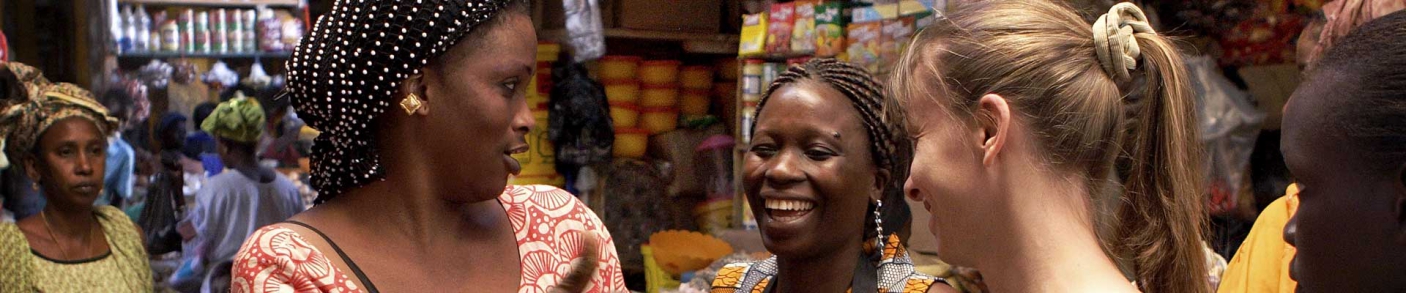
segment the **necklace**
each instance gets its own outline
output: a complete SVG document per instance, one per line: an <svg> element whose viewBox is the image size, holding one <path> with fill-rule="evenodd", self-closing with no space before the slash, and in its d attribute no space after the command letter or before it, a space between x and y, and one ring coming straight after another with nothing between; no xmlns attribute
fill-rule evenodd
<svg viewBox="0 0 1406 293"><path fill-rule="evenodd" d="M41 219L44 221L46 230L49 232L49 236L60 249L61 253L65 260L72 260L72 258L68 255L66 250L63 245L58 239L53 231L49 222L47 219L46 212L41 210ZM90 224L82 241L83 248L89 247L92 231Z"/></svg>

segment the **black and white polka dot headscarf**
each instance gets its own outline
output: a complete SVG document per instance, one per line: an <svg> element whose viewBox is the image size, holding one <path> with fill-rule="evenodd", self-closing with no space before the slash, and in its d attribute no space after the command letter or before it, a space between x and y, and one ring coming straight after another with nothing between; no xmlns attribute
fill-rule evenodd
<svg viewBox="0 0 1406 293"><path fill-rule="evenodd" d="M398 102L397 88L403 80L416 74L435 57L445 52L475 27L491 19L513 0L337 0L330 12L319 19L312 31L300 44L287 64L288 81L285 93L300 116L312 127L321 131L312 149L311 165L311 183L321 194L314 203L321 203L342 192L384 176L373 140L373 126L377 117Z"/></svg>

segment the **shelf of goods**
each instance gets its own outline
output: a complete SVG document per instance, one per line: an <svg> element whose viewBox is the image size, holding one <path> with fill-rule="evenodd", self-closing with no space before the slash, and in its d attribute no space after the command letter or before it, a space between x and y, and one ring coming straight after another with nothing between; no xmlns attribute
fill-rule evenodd
<svg viewBox="0 0 1406 293"><path fill-rule="evenodd" d="M291 58L291 52L264 52L242 53L200 53L178 52L130 52L117 54L117 57L123 59L158 59L181 58L204 58L227 59L255 59L259 58L278 59L286 59Z"/></svg>
<svg viewBox="0 0 1406 293"><path fill-rule="evenodd" d="M270 7L296 7L300 5L300 0L120 0L119 4L132 5L142 4L153 6L178 6L201 7L248 7L250 8L262 5Z"/></svg>
<svg viewBox="0 0 1406 293"><path fill-rule="evenodd" d="M637 40L681 42L684 51L688 53L715 54L736 54L740 40L737 34L707 33L671 31L646 30L619 28L609 28L604 31L605 38ZM542 32L541 39L555 40L563 43L567 41L567 32L563 30L548 30Z"/></svg>

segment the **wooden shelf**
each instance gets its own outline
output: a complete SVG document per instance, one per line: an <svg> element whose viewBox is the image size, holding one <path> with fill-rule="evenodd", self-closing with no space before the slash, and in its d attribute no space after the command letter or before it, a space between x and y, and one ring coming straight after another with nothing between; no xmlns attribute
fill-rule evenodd
<svg viewBox="0 0 1406 293"><path fill-rule="evenodd" d="M684 50L689 53L716 54L736 54L740 39L737 34L707 33L669 31L662 31L616 28L605 29L605 38L658 41L681 42ZM544 30L538 38L565 42L567 34L565 30Z"/></svg>
<svg viewBox="0 0 1406 293"><path fill-rule="evenodd" d="M265 5L271 7L296 7L300 5L299 0L118 0L122 4L142 4L150 6L183 6L206 7L254 7L260 5Z"/></svg>
<svg viewBox="0 0 1406 293"><path fill-rule="evenodd" d="M157 59L180 58L201 58L224 59L250 59L255 58L286 59L291 58L292 52L265 52L243 53L197 53L175 52L131 52L127 53L117 54L117 57L123 59Z"/></svg>

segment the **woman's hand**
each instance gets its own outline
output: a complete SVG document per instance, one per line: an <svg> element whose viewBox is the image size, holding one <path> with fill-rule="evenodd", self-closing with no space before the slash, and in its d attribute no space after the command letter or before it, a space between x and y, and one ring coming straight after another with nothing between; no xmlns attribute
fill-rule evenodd
<svg viewBox="0 0 1406 293"><path fill-rule="evenodd" d="M591 283L591 279L598 274L600 256L599 255L600 237L596 232L590 231L584 231L582 246L581 257L574 261L569 272L558 285L548 290L551 293L575 293L584 292Z"/></svg>

